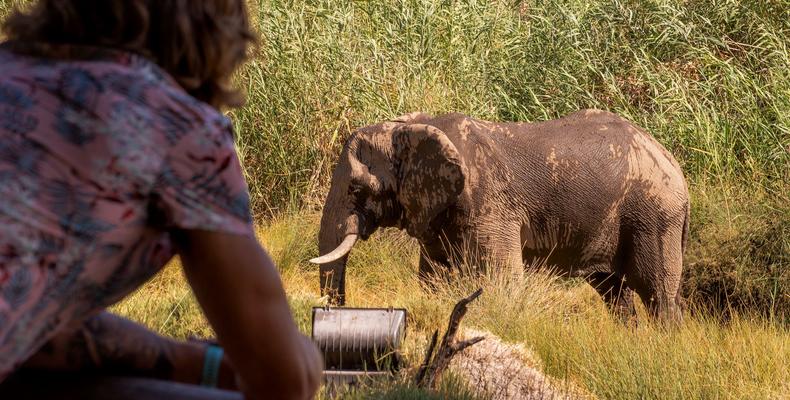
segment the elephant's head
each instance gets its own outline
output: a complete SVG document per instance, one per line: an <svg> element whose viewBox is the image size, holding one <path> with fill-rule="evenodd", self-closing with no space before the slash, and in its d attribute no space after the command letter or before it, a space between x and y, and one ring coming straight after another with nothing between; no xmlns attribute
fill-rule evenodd
<svg viewBox="0 0 790 400"><path fill-rule="evenodd" d="M444 133L436 127L415 123L416 115L410 114L394 121L365 127L354 132L346 143L333 173L331 185L323 211L319 235L319 251L323 255L310 261L320 265L320 285L322 295L329 295L331 304L345 305L345 268L348 255L357 239L365 240L379 227L394 226L405 229L411 236L421 239L429 233L431 221L456 200L464 188L465 171L456 148Z"/></svg>

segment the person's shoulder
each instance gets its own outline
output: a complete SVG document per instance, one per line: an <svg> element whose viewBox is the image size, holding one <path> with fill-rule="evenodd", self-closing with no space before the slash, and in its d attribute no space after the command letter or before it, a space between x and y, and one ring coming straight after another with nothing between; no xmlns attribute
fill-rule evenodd
<svg viewBox="0 0 790 400"><path fill-rule="evenodd" d="M212 106L192 96L179 86L160 87L162 104L159 104L156 111L158 118L171 142L179 139L184 136L190 136L196 140L207 140L215 142L220 141L224 142L233 140L233 129L231 120L221 112Z"/></svg>
<svg viewBox="0 0 790 400"><path fill-rule="evenodd" d="M0 43L0 77L14 76L17 81L25 81L51 92L57 92L58 99L64 96L75 101L70 102L91 109L98 115L109 114L117 123L117 116L124 116L126 121L133 116L165 136L170 144L185 136L219 139L233 134L230 120L217 109L189 94L175 78L153 61L142 55L117 49L89 46L20 42L11 41Z"/></svg>
<svg viewBox="0 0 790 400"><path fill-rule="evenodd" d="M110 66L101 76L103 82L110 89L128 98L134 102L141 103L152 109L167 135L173 140L184 135L210 136L215 137L232 135L232 125L230 119L217 109L191 95L170 75L156 64L140 56L132 55L130 59L125 62Z"/></svg>
<svg viewBox="0 0 790 400"><path fill-rule="evenodd" d="M0 45L0 71L2 72L2 76L7 76L13 71L24 69L31 63L29 58L17 53L13 51L12 47L6 42L2 42Z"/></svg>

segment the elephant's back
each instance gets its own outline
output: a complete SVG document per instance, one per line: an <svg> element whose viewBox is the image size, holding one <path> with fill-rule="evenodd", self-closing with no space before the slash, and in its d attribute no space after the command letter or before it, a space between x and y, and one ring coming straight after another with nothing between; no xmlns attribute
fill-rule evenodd
<svg viewBox="0 0 790 400"><path fill-rule="evenodd" d="M629 121L611 112L593 109L588 109L575 112L558 119L529 123L505 123L501 124L512 134L508 137L523 145L535 145L547 148L564 149L569 156L574 155L580 159L601 158L617 158L621 153L632 145L637 135L646 134L643 130Z"/></svg>
<svg viewBox="0 0 790 400"><path fill-rule="evenodd" d="M557 140L570 145L580 158L588 157L590 162L605 170L604 165L617 166L617 181L622 181L630 195L655 198L669 207L679 207L688 201L687 187L680 165L671 153L649 133L635 124L615 114L598 110L582 110L557 121L554 129Z"/></svg>
<svg viewBox="0 0 790 400"><path fill-rule="evenodd" d="M689 202L687 187L680 165L670 153L646 131L618 115L598 110L583 110L560 119L534 124L521 124L521 134L503 141L502 151L516 157L520 154L531 154L533 158L528 169L522 169L517 180L535 188L531 204L540 204L532 214L546 215L568 224L577 224L574 230L579 237L609 237L616 234L619 226L638 224L642 221L671 216L681 222Z"/></svg>
<svg viewBox="0 0 790 400"><path fill-rule="evenodd" d="M520 154L544 160L546 166L555 171L563 167L570 168L577 166L577 173L587 172L587 178L594 178L594 174L600 174L602 179L623 182L636 179L642 180L651 179L664 181L667 187L674 190L686 186L680 165L670 152L651 135L635 124L613 113L592 109L577 111L559 119L535 123L503 123L511 135L500 135L495 139L500 142L502 151L516 157Z"/></svg>
<svg viewBox="0 0 790 400"><path fill-rule="evenodd" d="M547 257L549 263L573 269L576 274L595 272L582 266L608 265L616 253L622 234L631 234L651 222L658 226L682 226L688 205L688 192L679 164L665 148L641 128L614 114L595 110L585 110L557 120L534 124L518 124L513 136L499 139L501 151L509 158L521 158L529 161L514 169L513 190L520 186L527 186L524 204L529 221L522 229L525 259Z"/></svg>
<svg viewBox="0 0 790 400"><path fill-rule="evenodd" d="M648 190L650 195L668 196L682 203L687 191L681 168L673 156L649 134L637 125L613 113L592 109L575 112L558 119L532 123L515 122L497 123L474 119L462 114L446 114L426 122L445 131L465 159L469 161L467 167L480 170L473 174L491 181L507 181L508 197L523 198L521 188L530 187L530 195L539 199L554 198L559 205L570 204L574 207L590 207L594 204L575 204L591 198L598 198L598 202L613 201L626 195L629 190ZM487 185L498 190L502 189L502 185Z"/></svg>

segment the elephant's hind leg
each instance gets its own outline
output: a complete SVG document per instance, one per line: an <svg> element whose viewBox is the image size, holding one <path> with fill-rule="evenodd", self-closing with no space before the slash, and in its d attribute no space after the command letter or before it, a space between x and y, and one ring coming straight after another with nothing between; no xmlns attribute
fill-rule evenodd
<svg viewBox="0 0 790 400"><path fill-rule="evenodd" d="M625 276L628 283L640 297L652 317L667 321L681 322L682 318L679 295L679 288L681 283L682 261L682 227L672 226L662 232L658 228L633 234L633 245L627 263Z"/></svg>
<svg viewBox="0 0 790 400"><path fill-rule="evenodd" d="M586 280L598 292L614 314L617 317L622 321L626 322L635 317L635 309L633 299L633 290L627 286L624 278L618 274L603 272L597 272L588 276Z"/></svg>

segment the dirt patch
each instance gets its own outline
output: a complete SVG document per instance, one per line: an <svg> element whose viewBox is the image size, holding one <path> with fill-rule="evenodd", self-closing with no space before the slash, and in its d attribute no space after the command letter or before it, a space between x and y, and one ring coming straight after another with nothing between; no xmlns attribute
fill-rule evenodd
<svg viewBox="0 0 790 400"><path fill-rule="evenodd" d="M467 329L463 333L464 339L484 335L485 340L465 350L453 358L449 367L453 372L467 381L470 387L475 388L485 397L494 400L517 399L531 400L590 399L595 398L574 385L547 377L540 372L540 361L538 357L521 344L512 344L504 342L490 332Z"/></svg>

